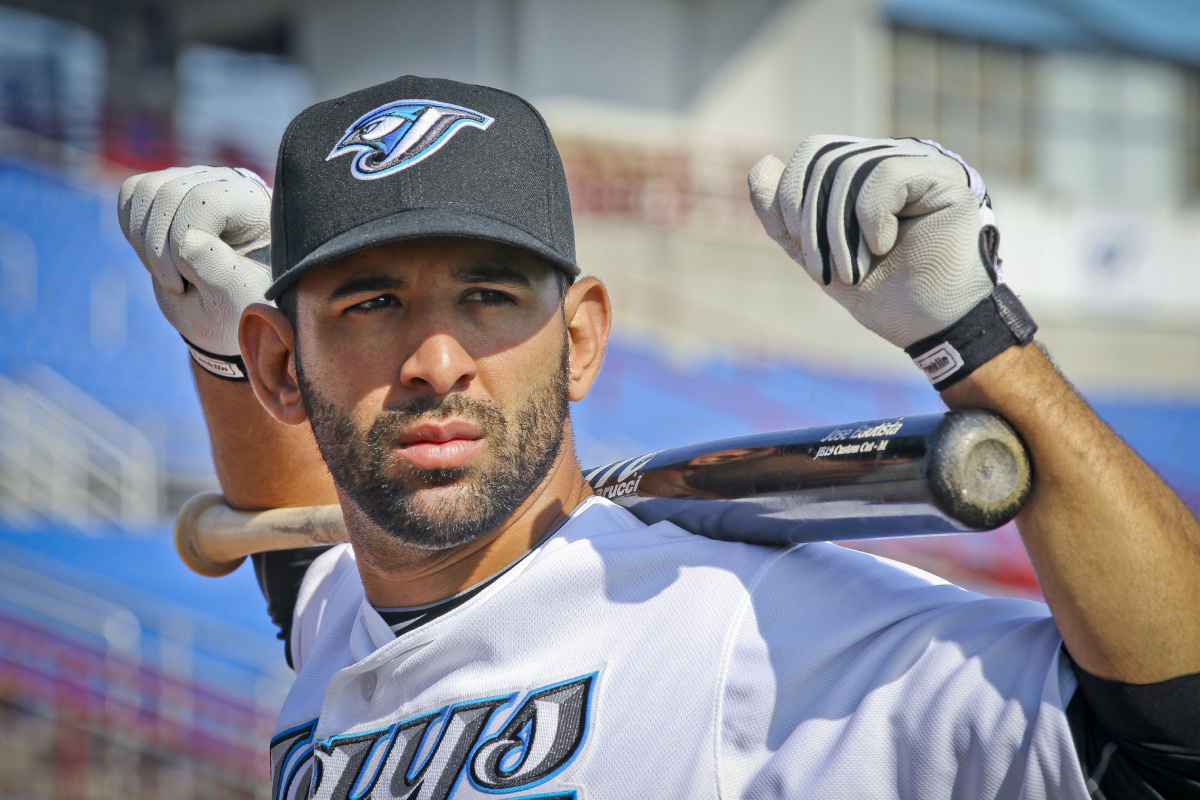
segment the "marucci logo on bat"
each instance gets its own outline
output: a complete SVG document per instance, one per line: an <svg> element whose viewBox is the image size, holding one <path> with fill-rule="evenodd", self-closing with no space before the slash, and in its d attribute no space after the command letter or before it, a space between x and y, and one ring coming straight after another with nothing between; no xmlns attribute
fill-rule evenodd
<svg viewBox="0 0 1200 800"><path fill-rule="evenodd" d="M582 750L588 733L592 692L598 672L531 691L507 719L496 716L505 706L516 706L519 693L459 703L397 722L384 728L312 742L316 721L284 731L271 742L273 777L272 800L379 800L398 797L407 800L450 800L465 778L475 790L495 794L523 791L542 784L560 774ZM575 800L575 791L536 795L544 800Z"/></svg>
<svg viewBox="0 0 1200 800"><path fill-rule="evenodd" d="M644 475L639 474L634 477L625 481L595 490L596 495L607 499L635 495Z"/></svg>
<svg viewBox="0 0 1200 800"><path fill-rule="evenodd" d="M585 476L585 480L590 483L598 495L607 498L622 496L636 492L636 481L640 482L641 476L636 474L641 472L653 458L663 452L662 450L619 461L590 470ZM605 488L606 482L615 475L618 484Z"/></svg>

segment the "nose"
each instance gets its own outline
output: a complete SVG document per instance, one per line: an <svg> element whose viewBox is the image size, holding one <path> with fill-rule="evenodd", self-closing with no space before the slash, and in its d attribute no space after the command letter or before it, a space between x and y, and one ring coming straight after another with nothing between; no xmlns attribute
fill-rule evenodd
<svg viewBox="0 0 1200 800"><path fill-rule="evenodd" d="M439 395L444 395L454 391L465 391L477 374L476 362L453 335L442 332L426 336L401 367L400 381L405 387L418 391Z"/></svg>

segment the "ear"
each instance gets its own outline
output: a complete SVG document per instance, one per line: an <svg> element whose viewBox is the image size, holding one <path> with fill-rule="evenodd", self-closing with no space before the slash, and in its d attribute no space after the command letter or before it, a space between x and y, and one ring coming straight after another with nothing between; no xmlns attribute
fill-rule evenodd
<svg viewBox="0 0 1200 800"><path fill-rule="evenodd" d="M572 401L582 400L587 394L601 367L606 347L611 324L611 307L607 290L596 277L586 277L576 282L568 289L564 304L564 317L566 322L569 347L569 365L568 398Z"/></svg>
<svg viewBox="0 0 1200 800"><path fill-rule="evenodd" d="M307 421L307 414L301 396L295 368L294 351L295 347L294 332L286 316L274 306L256 302L243 311L239 325L239 345L254 392L261 403L274 418L284 424L297 425Z"/></svg>

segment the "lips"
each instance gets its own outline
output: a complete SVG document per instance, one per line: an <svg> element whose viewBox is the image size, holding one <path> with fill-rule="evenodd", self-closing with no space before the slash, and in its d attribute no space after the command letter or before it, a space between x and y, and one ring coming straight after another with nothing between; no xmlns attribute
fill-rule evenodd
<svg viewBox="0 0 1200 800"><path fill-rule="evenodd" d="M451 468L463 465L482 449L484 434L474 425L462 420L448 420L441 422L428 422L419 424L405 431L398 439L395 448L397 453L415 466L428 469Z"/></svg>

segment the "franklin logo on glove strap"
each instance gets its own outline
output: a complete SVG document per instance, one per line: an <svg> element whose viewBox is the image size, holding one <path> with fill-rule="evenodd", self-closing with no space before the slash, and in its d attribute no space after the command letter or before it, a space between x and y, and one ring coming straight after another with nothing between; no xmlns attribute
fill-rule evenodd
<svg viewBox="0 0 1200 800"><path fill-rule="evenodd" d="M361 117L350 126L327 157L327 162L347 153L359 153L352 161L351 171L355 178L366 180L381 178L407 168L432 155L465 126L473 126L485 130L495 121L492 117L462 106L422 99L404 99L374 109Z"/></svg>
<svg viewBox="0 0 1200 800"><path fill-rule="evenodd" d="M958 351L949 342L943 342L934 348L912 359L916 365L924 371L931 383L935 383L952 374L964 366L964 362Z"/></svg>

